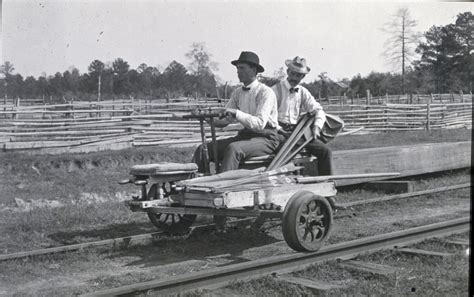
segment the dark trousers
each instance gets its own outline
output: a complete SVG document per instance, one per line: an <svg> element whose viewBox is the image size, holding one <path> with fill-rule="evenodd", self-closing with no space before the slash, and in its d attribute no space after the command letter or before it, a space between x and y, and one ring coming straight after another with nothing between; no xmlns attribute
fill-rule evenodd
<svg viewBox="0 0 474 297"><path fill-rule="evenodd" d="M309 153L317 158L317 169L319 175L333 175L332 164L332 153L330 149L321 141L317 139L316 138L305 146L305 148ZM283 135L279 133L280 141L283 145L287 138Z"/></svg>
<svg viewBox="0 0 474 297"><path fill-rule="evenodd" d="M251 133L239 133L237 136L229 138L217 140L217 146L218 158L221 163L220 172L238 169L240 163L249 158L271 154L275 153L275 151L279 144L279 138L276 131L267 131L266 136L256 136ZM200 144L194 153L193 162L197 164L199 172L204 172L204 163L202 151L203 149ZM209 159L214 162L214 153L212 143L207 143Z"/></svg>

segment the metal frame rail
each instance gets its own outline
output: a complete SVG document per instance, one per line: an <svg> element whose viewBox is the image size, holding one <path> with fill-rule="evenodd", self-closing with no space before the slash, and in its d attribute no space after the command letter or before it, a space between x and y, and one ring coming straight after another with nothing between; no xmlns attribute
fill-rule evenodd
<svg viewBox="0 0 474 297"><path fill-rule="evenodd" d="M275 272L285 272L299 270L316 263L333 259L351 257L364 253L404 246L425 240L429 238L446 236L467 231L470 226L470 217L462 218L413 228L369 237L327 246L315 253L298 253L271 257L202 271L183 275L172 279L147 281L91 293L82 296L113 296L131 294L151 290L155 293L162 295L180 293L201 288L218 288L226 285L231 281L251 279Z"/></svg>

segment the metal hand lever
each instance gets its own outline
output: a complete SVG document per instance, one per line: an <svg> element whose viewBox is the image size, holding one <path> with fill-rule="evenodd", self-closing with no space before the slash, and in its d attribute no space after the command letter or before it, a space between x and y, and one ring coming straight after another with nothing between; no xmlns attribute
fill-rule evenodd
<svg viewBox="0 0 474 297"><path fill-rule="evenodd" d="M214 162L216 167L216 171L218 172L220 168L217 149L216 136L214 118L222 118L226 116L221 112L203 111L199 110L198 113L192 113L187 115L183 115L183 118L188 119L192 118L194 119L198 119L200 123L200 127L202 146L202 158L204 165L204 171L206 175L210 175L209 156L205 134L204 124L204 120L207 120L211 128L211 134L213 153Z"/></svg>

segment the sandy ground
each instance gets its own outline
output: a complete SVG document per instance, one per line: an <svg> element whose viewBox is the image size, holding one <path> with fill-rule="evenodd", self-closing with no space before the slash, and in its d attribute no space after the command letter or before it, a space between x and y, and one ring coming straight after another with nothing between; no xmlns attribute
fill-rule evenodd
<svg viewBox="0 0 474 297"><path fill-rule="evenodd" d="M100 249L11 261L0 262L0 296L69 296L133 283L139 281L164 279L190 272L281 254L294 253L283 240L278 221L266 222L266 232L256 232L241 226L236 229L230 229L225 233L216 233L211 230L195 232L186 237L174 238L164 238L150 245L138 246L123 250ZM336 243L342 241L401 229L448 219L469 216L469 188L450 192L446 194L414 199L405 199L387 203L372 204L336 212L340 219L336 219L329 243Z"/></svg>

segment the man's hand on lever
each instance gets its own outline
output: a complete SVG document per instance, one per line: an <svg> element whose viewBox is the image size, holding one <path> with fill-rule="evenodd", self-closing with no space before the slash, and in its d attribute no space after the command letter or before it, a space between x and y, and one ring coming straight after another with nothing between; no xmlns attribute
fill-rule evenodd
<svg viewBox="0 0 474 297"><path fill-rule="evenodd" d="M224 112L225 116L232 118L230 119L234 119L236 118L237 110L235 109L230 108L226 108L225 110L224 108Z"/></svg>
<svg viewBox="0 0 474 297"><path fill-rule="evenodd" d="M217 111L218 115L219 113L219 118L215 118L214 121L215 126L218 127L224 127L233 122L233 119L228 110L233 110L224 108ZM236 113L234 109L234 114Z"/></svg>

